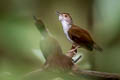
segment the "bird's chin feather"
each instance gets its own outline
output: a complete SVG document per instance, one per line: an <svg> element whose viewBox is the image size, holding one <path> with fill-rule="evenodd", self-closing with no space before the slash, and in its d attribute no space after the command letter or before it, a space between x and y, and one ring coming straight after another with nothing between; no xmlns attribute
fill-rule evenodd
<svg viewBox="0 0 120 80"><path fill-rule="evenodd" d="M63 18L60 14L59 19L59 21L62 21Z"/></svg>

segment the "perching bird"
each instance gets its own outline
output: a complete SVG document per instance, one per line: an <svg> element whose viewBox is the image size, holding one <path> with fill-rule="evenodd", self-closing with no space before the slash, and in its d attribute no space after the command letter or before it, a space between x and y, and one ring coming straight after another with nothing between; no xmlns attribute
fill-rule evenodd
<svg viewBox="0 0 120 80"><path fill-rule="evenodd" d="M45 65L48 67L56 67L57 68L58 67L64 69L71 69L73 65L72 58L69 57L63 54L62 50L59 44L56 39L53 38L48 32L48 31L45 26L43 22L39 19L38 19L34 16L36 26L40 32L42 37L41 36L40 44L40 48L43 53L43 54L45 57L46 61Z"/></svg>
<svg viewBox="0 0 120 80"><path fill-rule="evenodd" d="M63 53L61 48L59 44L56 39L53 38L51 34L50 36L50 34L42 21L43 20L37 19L34 15L35 24L37 28L40 32L41 33L40 44L40 48L43 53L44 57L46 58L54 53L58 53L59 54Z"/></svg>
<svg viewBox="0 0 120 80"><path fill-rule="evenodd" d="M99 51L102 51L102 48L97 45L96 43L93 39L88 31L78 26L73 24L73 22L72 18L69 13L64 13L56 12L59 17L59 21L61 21L64 32L67 38L74 46L78 46L82 48L84 48L90 51L93 51L91 50L95 49Z"/></svg>

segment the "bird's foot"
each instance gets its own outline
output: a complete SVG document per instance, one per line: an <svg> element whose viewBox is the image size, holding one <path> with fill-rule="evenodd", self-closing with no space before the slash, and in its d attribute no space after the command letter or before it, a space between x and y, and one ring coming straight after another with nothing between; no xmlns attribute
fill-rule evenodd
<svg viewBox="0 0 120 80"><path fill-rule="evenodd" d="M76 53L75 50L77 49L72 49L67 52L68 53Z"/></svg>
<svg viewBox="0 0 120 80"><path fill-rule="evenodd" d="M76 47L72 49L67 52L67 56L72 57L75 55L76 55L76 51L79 47L80 46L76 46Z"/></svg>
<svg viewBox="0 0 120 80"><path fill-rule="evenodd" d="M81 46L76 46L76 47L72 49L69 51L68 52L72 53L76 51L74 50L76 50Z"/></svg>

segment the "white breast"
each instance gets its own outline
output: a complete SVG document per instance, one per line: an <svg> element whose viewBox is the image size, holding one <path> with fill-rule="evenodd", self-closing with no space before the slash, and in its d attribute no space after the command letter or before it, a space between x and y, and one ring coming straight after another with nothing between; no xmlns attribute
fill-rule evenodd
<svg viewBox="0 0 120 80"><path fill-rule="evenodd" d="M70 29L72 25L69 25L66 21L62 21L62 24L64 32L66 36L69 41L73 42L70 38L68 34L68 30Z"/></svg>

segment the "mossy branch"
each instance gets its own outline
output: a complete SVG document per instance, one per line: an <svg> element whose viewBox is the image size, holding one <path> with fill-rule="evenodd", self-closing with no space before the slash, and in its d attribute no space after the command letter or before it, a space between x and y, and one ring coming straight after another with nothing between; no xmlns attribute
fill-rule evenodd
<svg viewBox="0 0 120 80"><path fill-rule="evenodd" d="M108 78L116 79L120 79L120 74L114 73L102 72L98 71L84 70L78 70L74 73L78 75L81 74L95 77Z"/></svg>
<svg viewBox="0 0 120 80"><path fill-rule="evenodd" d="M92 76L92 77L100 77L100 78L111 78L111 79L118 79L119 80L120 79L120 74L117 74L117 73L108 73L108 72L93 71L93 70L80 70L80 69L78 69L77 65L73 63L74 65L72 67L73 67L71 70L72 70L72 71L76 75L79 76L79 75L87 75L87 76ZM48 69L49 68L49 66L46 67L45 65L42 69L39 69L28 73L24 77L32 75L32 74L46 70L46 68ZM67 57L69 55L70 58L71 53L67 53ZM61 66L66 64L61 64ZM48 63L46 64L47 65L47 64L51 64L51 63ZM56 59L61 61L60 59ZM58 65L58 64L55 64L55 65ZM54 62L52 64L54 64ZM73 68L75 68L74 70ZM73 56L73 55L71 57ZM70 64L68 63L68 64ZM74 66L76 66L74 67ZM72 53L73 54L73 53ZM70 54L70 55L69 54ZM55 57L55 56L54 56ZM67 64L67 63L66 63ZM76 67L76 68L75 67Z"/></svg>

